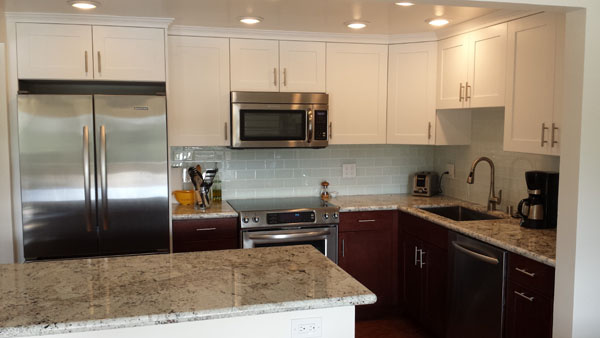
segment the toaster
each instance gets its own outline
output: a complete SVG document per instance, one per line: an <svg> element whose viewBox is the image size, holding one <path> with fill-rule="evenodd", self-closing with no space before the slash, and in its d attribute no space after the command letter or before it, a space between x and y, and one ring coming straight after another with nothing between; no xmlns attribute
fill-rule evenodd
<svg viewBox="0 0 600 338"><path fill-rule="evenodd" d="M435 195L439 193L439 178L437 173L431 172L418 172L414 174L413 183L412 195L417 196L431 196Z"/></svg>

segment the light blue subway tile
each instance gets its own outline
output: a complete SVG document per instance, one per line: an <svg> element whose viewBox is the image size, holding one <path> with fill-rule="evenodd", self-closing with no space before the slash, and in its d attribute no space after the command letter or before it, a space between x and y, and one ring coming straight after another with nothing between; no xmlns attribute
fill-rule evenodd
<svg viewBox="0 0 600 338"><path fill-rule="evenodd" d="M251 160L246 162L247 169L265 169L266 167L266 165L265 160Z"/></svg>
<svg viewBox="0 0 600 338"><path fill-rule="evenodd" d="M228 170L235 170L246 169L246 161L235 161L231 160L233 161L226 161L225 164L225 169Z"/></svg>
<svg viewBox="0 0 600 338"><path fill-rule="evenodd" d="M298 168L298 160L292 159L288 159L284 160L284 168Z"/></svg>
<svg viewBox="0 0 600 338"><path fill-rule="evenodd" d="M277 169L284 168L284 160L266 160L266 168L271 169Z"/></svg>
<svg viewBox="0 0 600 338"><path fill-rule="evenodd" d="M253 170L239 170L241 171L236 171L236 175L235 176L237 180L254 179L256 178L256 172Z"/></svg>
<svg viewBox="0 0 600 338"><path fill-rule="evenodd" d="M272 179L274 176L274 170L270 169L267 169L263 170L256 170L256 178L259 179Z"/></svg>
<svg viewBox="0 0 600 338"><path fill-rule="evenodd" d="M279 169L274 171L274 178L290 178L294 177L294 170L292 169Z"/></svg>

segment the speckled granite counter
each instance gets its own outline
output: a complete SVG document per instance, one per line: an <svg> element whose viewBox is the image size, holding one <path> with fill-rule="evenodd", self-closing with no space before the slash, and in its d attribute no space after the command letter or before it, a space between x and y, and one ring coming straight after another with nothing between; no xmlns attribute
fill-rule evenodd
<svg viewBox="0 0 600 338"><path fill-rule="evenodd" d="M399 195L374 195L352 196L340 196L330 201L340 207L342 212L385 210L394 210L398 209L407 213L415 215L452 230L480 240L551 266L555 266L556 242L556 229L543 230L537 229L527 229L519 226L519 220L511 218L504 212L492 212L492 214L503 218L496 220L472 221L457 222L417 208L423 206L461 205L481 211L486 212L485 207L468 202L444 196L426 197L416 197L409 195Z"/></svg>
<svg viewBox="0 0 600 338"><path fill-rule="evenodd" d="M214 202L211 207L205 210L196 210L193 205L189 205L173 204L172 209L172 219L175 220L203 219L208 218L233 218L238 217L238 213L226 202L224 201L222 202Z"/></svg>
<svg viewBox="0 0 600 338"><path fill-rule="evenodd" d="M100 330L222 318L249 315L375 303L376 296L311 246L297 246L220 251L74 260L7 265L0 266L0 337L24 336Z"/></svg>

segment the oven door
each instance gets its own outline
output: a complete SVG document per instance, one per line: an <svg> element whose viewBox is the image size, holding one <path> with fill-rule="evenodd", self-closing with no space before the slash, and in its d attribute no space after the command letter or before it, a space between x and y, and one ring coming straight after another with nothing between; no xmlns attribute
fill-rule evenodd
<svg viewBox="0 0 600 338"><path fill-rule="evenodd" d="M337 240L338 234L336 225L332 226L311 228L267 230L252 231L248 230L242 230L242 248L270 247L277 246L304 245L311 245L329 258L337 264Z"/></svg>
<svg viewBox="0 0 600 338"><path fill-rule="evenodd" d="M232 134L232 140L231 147L236 148L270 148L293 147L312 147L311 143L314 138L314 122L312 105L296 104L265 104L243 103L233 103L231 112Z"/></svg>

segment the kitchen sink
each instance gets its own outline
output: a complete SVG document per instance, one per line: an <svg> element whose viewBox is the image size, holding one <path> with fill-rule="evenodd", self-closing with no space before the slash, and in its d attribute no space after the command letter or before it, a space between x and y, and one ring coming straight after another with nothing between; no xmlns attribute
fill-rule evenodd
<svg viewBox="0 0 600 338"><path fill-rule="evenodd" d="M500 219L501 217L496 216L481 212L468 208L460 206L444 206L442 207L420 207L419 209L439 215L456 221L464 221L487 220Z"/></svg>

